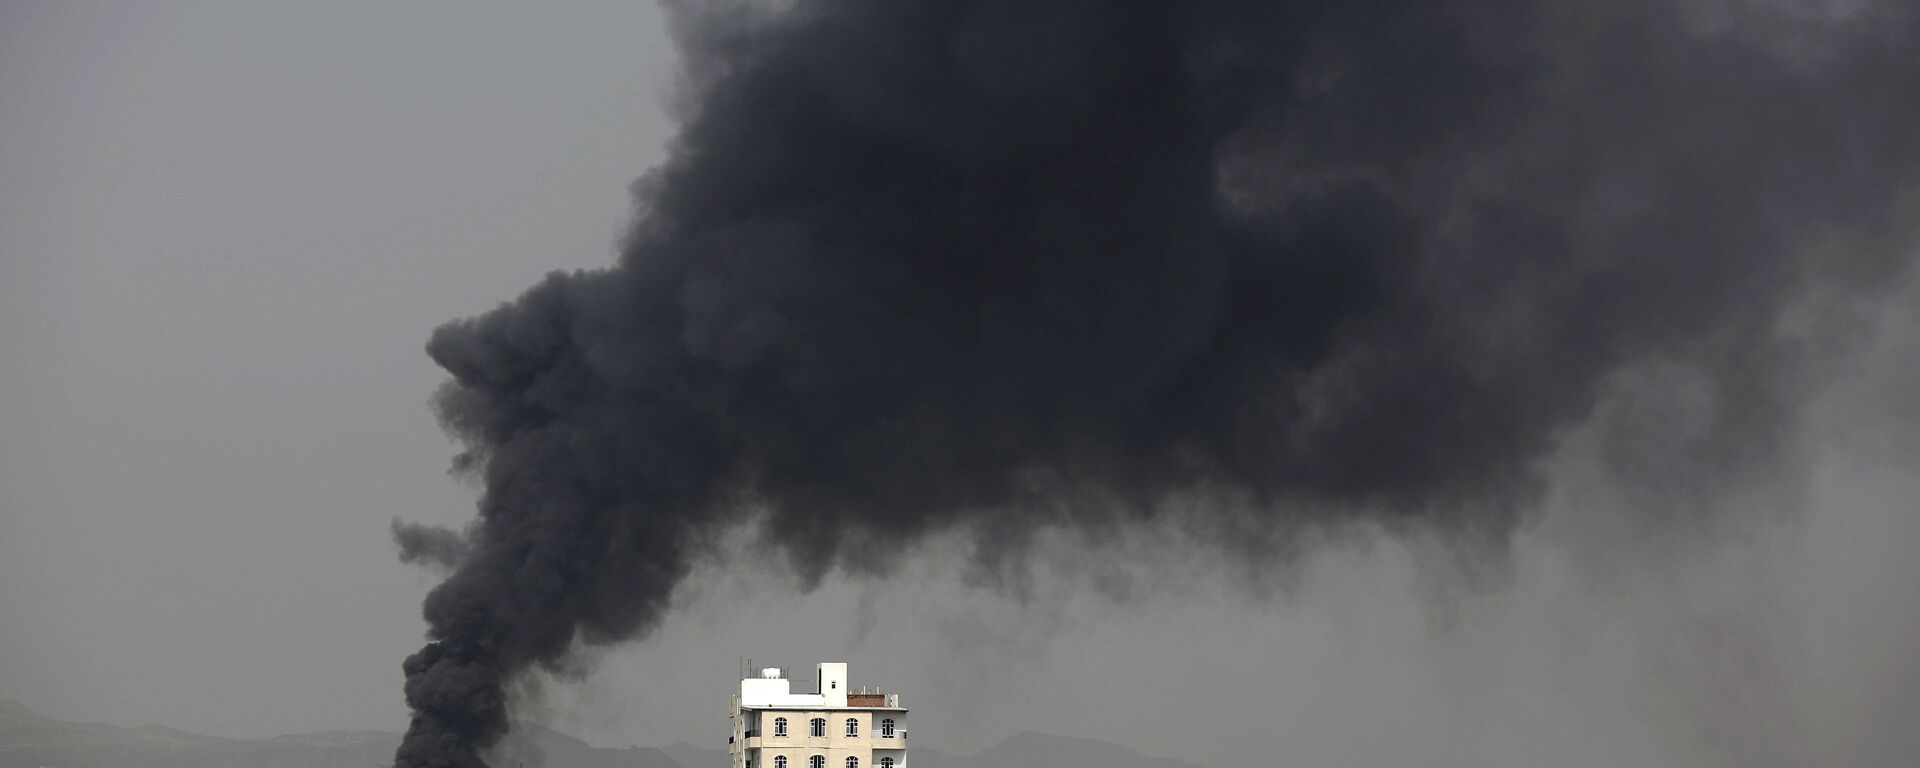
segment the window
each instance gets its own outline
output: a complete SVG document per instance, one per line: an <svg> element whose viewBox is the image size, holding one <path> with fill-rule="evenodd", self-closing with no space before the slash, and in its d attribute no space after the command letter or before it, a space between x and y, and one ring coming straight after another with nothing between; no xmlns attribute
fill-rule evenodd
<svg viewBox="0 0 1920 768"><path fill-rule="evenodd" d="M886 718L881 721L880 728L880 733L883 738L895 738L896 723L894 719L890 718ZM886 765L881 768L888 768Z"/></svg>
<svg viewBox="0 0 1920 768"><path fill-rule="evenodd" d="M818 755L814 755L809 758L809 768L824 768L825 764L825 760L824 756Z"/></svg>
<svg viewBox="0 0 1920 768"><path fill-rule="evenodd" d="M859 768L859 758L852 756L848 756L845 764L846 768Z"/></svg>
<svg viewBox="0 0 1920 768"><path fill-rule="evenodd" d="M814 718L810 721L811 737L824 738L826 731L826 720L823 718Z"/></svg>
<svg viewBox="0 0 1920 768"><path fill-rule="evenodd" d="M849 718L845 720L845 733L846 737L851 738L858 737L859 733L859 724L857 718ZM853 768L853 766L848 767Z"/></svg>
<svg viewBox="0 0 1920 768"><path fill-rule="evenodd" d="M777 737L786 737L788 734L788 722L786 718L782 717L777 717L774 722L774 730L773 735ZM775 768L785 768L785 765L779 765Z"/></svg>
<svg viewBox="0 0 1920 768"><path fill-rule="evenodd" d="M888 756L890 757L883 757L879 759L879 768L895 768L896 763L895 758ZM777 768L784 768L784 766L777 766Z"/></svg>
<svg viewBox="0 0 1920 768"><path fill-rule="evenodd" d="M786 756L782 755L780 756L775 756L773 764L774 768L788 768L788 760ZM889 765L887 768L891 768Z"/></svg>

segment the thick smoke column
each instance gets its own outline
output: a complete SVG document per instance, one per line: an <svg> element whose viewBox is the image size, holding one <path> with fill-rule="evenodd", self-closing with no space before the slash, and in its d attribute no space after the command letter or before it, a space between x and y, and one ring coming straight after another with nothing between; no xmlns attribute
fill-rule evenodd
<svg viewBox="0 0 1920 768"><path fill-rule="evenodd" d="M424 605L431 642L404 664L414 720L398 755L400 766L471 766L508 728L504 687L526 670L563 661L572 647L644 635L715 533L757 514L809 579L858 546L962 526L980 531L983 554L1012 551L1036 527L1114 525L1190 495L1233 499L1275 529L1359 516L1390 517L1498 543L1537 487L1532 464L1590 410L1608 375L1651 360L1696 371L1713 397L1706 435L1691 447L1708 466L1761 460L1796 379L1778 374L1801 357L1782 334L1785 308L1816 287L1854 293L1904 266L1920 143L1913 14L1903 6L1750 0L1575 3L1471 0L1236 2L801 2L780 11L692 9L678 19L688 71L687 118L669 161L639 182L640 212L616 267L549 277L507 306L438 329L427 350L453 377L436 399L444 424L468 446L460 462L485 481L477 521L464 536L397 525L407 555L453 568Z"/></svg>

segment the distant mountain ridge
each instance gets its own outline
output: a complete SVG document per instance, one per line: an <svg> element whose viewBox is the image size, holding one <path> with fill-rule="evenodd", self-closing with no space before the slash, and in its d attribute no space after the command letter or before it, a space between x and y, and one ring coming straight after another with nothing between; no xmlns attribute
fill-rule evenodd
<svg viewBox="0 0 1920 768"><path fill-rule="evenodd" d="M1013 735L977 753L963 756L954 756L935 750L915 747L910 753L910 768L1200 768L1192 764L1168 758L1153 758L1117 744L1091 739L1057 736L1028 731Z"/></svg>
<svg viewBox="0 0 1920 768"><path fill-rule="evenodd" d="M381 731L328 731L255 739L234 739L196 734L157 725L130 727L59 720L38 715L16 702L0 700L0 768L372 768L389 765L401 734ZM911 768L1200 768L1177 760L1147 757L1125 747L1102 741L1024 732L971 755L954 755L918 746L909 753ZM618 749L599 748L566 734L542 728L535 739L546 768L727 768L726 752L680 742L661 749L637 747Z"/></svg>

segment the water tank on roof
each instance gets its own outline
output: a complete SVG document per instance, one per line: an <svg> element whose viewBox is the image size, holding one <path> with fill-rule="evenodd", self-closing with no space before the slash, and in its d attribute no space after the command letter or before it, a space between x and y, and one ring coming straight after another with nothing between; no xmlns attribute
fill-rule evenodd
<svg viewBox="0 0 1920 768"><path fill-rule="evenodd" d="M781 669L774 667L763 668L760 672L763 679L779 679L781 675Z"/></svg>

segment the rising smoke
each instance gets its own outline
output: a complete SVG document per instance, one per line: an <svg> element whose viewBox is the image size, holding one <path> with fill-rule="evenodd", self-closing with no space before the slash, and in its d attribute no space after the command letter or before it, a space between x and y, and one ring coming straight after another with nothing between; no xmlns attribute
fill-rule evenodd
<svg viewBox="0 0 1920 768"><path fill-rule="evenodd" d="M1349 519L1388 520L1498 546L1538 492L1537 460L1590 412L1608 375L1649 362L1686 371L1702 394L1686 452L1702 471L1764 464L1782 413L1808 380L1784 310L1814 289L1861 296L1905 265L1920 144L1915 16L1899 4L1653 0L1578 4L1521 0L1306 2L801 2L773 10L725 3L677 9L687 91L671 158L637 183L640 210L615 267L548 277L511 304L438 329L427 350L453 377L435 398L444 426L467 446L457 464L483 481L478 520L462 535L396 524L406 557L452 568L424 605L431 643L404 663L413 721L397 757L401 767L470 766L509 729L507 688L527 671L562 665L574 648L643 636L660 621L677 584L725 529L756 518L807 581L835 568L884 568L849 554L954 529L974 531L982 559L1011 558L1038 528L1108 526L1154 515L1172 498L1229 497L1271 531ZM1232 551L1256 559L1280 554L1240 540Z"/></svg>

